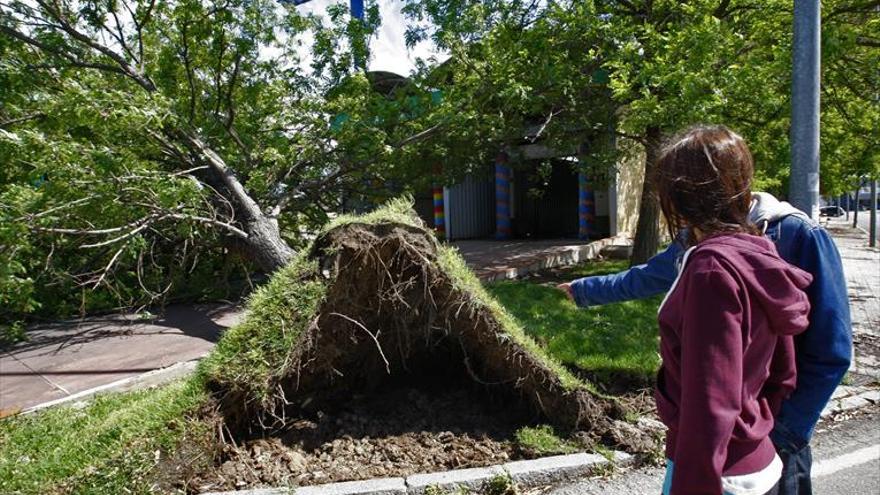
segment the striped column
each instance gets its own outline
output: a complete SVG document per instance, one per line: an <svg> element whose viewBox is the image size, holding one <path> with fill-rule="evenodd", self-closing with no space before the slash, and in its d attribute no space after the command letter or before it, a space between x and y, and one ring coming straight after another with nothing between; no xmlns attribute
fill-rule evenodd
<svg viewBox="0 0 880 495"><path fill-rule="evenodd" d="M434 227L436 236L440 239L444 239L446 234L445 225L444 203L443 196L443 186L435 183L432 190L433 192L433 203Z"/></svg>
<svg viewBox="0 0 880 495"><path fill-rule="evenodd" d="M579 197L578 207L579 229L578 237L582 240L588 240L594 223L594 196L592 188L588 184L587 176L583 173L578 173Z"/></svg>
<svg viewBox="0 0 880 495"><path fill-rule="evenodd" d="M506 153L502 152L496 157L495 172L496 212L496 239L502 240L511 238L512 230L510 215L510 170Z"/></svg>

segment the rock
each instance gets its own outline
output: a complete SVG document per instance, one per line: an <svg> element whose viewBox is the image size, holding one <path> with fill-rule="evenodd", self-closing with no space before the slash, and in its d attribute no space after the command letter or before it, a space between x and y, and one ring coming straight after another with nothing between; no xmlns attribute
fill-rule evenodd
<svg viewBox="0 0 880 495"><path fill-rule="evenodd" d="M288 469L292 472L299 472L304 470L307 466L307 462L306 457L298 452L292 451L288 451L285 456Z"/></svg>
<svg viewBox="0 0 880 495"><path fill-rule="evenodd" d="M618 420L613 422L609 435L612 441L618 446L629 452L642 453L648 453L656 450L657 444L657 437L651 433L646 431L634 424Z"/></svg>

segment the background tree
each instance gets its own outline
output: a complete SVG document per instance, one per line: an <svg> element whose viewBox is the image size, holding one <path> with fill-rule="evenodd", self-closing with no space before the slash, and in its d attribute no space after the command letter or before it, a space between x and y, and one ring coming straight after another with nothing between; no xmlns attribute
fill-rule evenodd
<svg viewBox="0 0 880 495"><path fill-rule="evenodd" d="M415 40L429 38L452 54L448 65L455 68L447 119L467 119L468 133L483 133L478 145L522 138L524 125L530 119L550 124L540 127L554 143L585 138L577 133L614 124L616 135L639 142L645 154L645 177L632 262L640 264L655 253L659 245L659 211L651 179L662 142L672 133L697 122L723 122L744 134L754 149L758 165L756 187L784 195L789 167L789 139L792 5L788 1L708 0L689 2L646 0L597 0L590 2L474 2L455 0L410 1L407 11L416 20L430 19L437 27L433 32L415 28L409 35ZM876 125L876 105L869 100L877 79L866 67L876 66L875 19L869 18L878 2L825 1L824 50L826 112L823 116L823 144L829 152L823 163L823 179L832 191L853 157L864 155L869 163L876 154L876 140L868 137ZM608 75L607 87L598 86L596 75ZM605 167L612 166L611 155L605 154ZM611 108L602 100L610 94ZM855 112L870 106L874 110Z"/></svg>

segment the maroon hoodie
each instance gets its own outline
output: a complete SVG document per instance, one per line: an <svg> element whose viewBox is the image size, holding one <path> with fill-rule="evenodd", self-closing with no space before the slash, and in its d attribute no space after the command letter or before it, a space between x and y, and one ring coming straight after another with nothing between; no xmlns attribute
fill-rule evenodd
<svg viewBox="0 0 880 495"><path fill-rule="evenodd" d="M753 473L767 467L774 458L775 450L768 436L773 426L773 418L781 402L794 388L796 374L792 336L805 330L808 324L809 302L803 290L812 282L809 274L782 261L770 239L746 234L725 234L706 239L685 254L681 273L669 292L659 311L662 365L655 394L659 415L667 427L666 454L674 463L671 494L722 494L721 476Z"/></svg>

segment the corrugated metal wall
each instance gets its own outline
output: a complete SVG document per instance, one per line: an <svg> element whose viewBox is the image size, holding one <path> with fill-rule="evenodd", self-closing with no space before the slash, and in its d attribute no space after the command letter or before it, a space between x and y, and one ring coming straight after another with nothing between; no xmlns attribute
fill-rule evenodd
<svg viewBox="0 0 880 495"><path fill-rule="evenodd" d="M495 230L494 207L494 184L487 174L486 176L469 176L461 183L447 188L444 196L446 203L447 238L451 240L458 239L480 238L492 236Z"/></svg>

